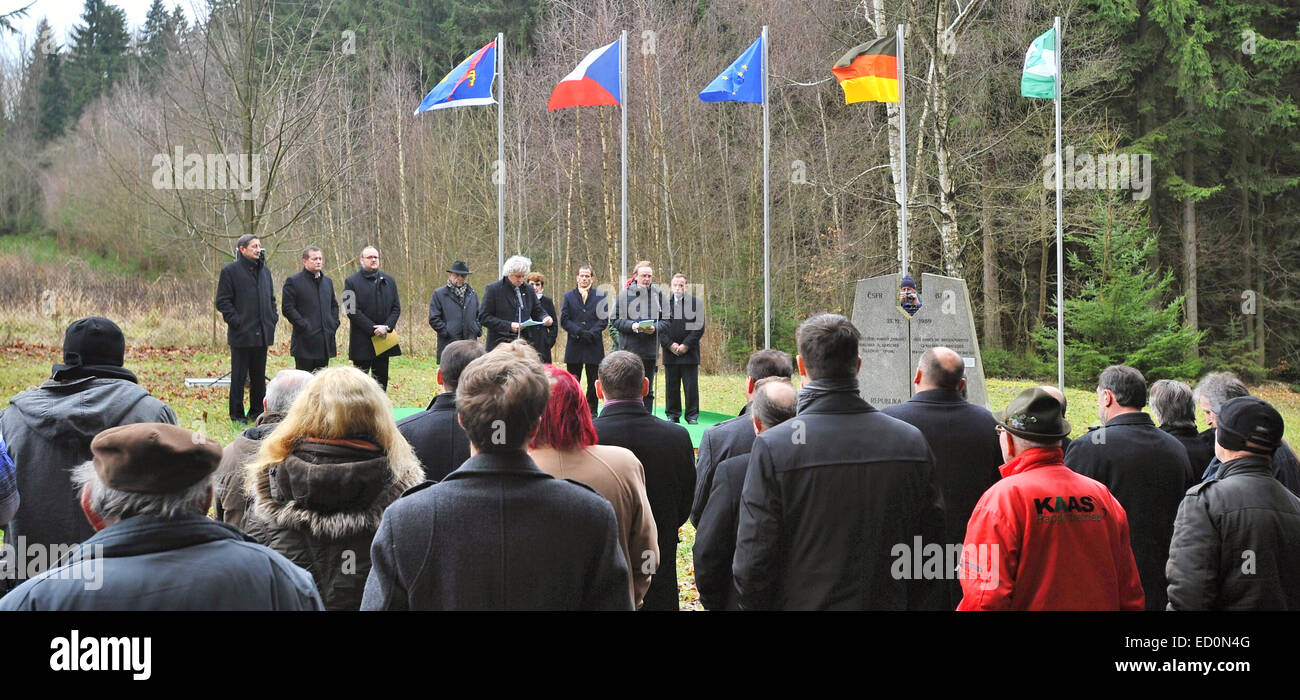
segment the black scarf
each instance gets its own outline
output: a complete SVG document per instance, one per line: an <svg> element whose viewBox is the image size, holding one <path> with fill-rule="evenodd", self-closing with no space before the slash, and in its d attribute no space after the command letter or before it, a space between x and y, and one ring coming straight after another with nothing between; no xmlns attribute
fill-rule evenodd
<svg viewBox="0 0 1300 700"><path fill-rule="evenodd" d="M859 385L857 377L843 379L825 378L810 381L803 385L798 397L797 414L802 413L816 400L826 396L841 394L848 394L862 403L864 411L867 403L859 397Z"/></svg>
<svg viewBox="0 0 1300 700"><path fill-rule="evenodd" d="M55 381L69 381L90 377L127 380L133 383L138 383L138 379L132 372L124 368L106 365L54 365L51 378Z"/></svg>
<svg viewBox="0 0 1300 700"><path fill-rule="evenodd" d="M468 283L464 283L458 286L454 284L449 280L447 283L447 287L451 290L457 302L460 306L464 307L466 302L466 298L469 287Z"/></svg>

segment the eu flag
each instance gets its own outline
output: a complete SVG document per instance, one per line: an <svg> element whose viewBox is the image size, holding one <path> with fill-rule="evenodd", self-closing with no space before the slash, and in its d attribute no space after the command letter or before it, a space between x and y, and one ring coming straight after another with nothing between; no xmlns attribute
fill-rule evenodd
<svg viewBox="0 0 1300 700"><path fill-rule="evenodd" d="M699 95L700 100L707 102L717 102L730 101L756 103L763 103L762 79L764 67L762 63L763 48L761 36L734 62L707 86Z"/></svg>

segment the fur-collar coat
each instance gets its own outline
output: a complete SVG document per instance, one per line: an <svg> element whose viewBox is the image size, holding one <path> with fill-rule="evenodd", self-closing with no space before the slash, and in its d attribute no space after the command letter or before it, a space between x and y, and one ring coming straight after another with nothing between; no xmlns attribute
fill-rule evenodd
<svg viewBox="0 0 1300 700"><path fill-rule="evenodd" d="M327 609L358 609L370 566L370 546L385 509L406 490L424 481L423 469L415 457L396 464L385 451L367 440L331 440L302 438L284 461L268 465L249 464L245 476L245 489L251 503L247 533L312 573Z"/></svg>

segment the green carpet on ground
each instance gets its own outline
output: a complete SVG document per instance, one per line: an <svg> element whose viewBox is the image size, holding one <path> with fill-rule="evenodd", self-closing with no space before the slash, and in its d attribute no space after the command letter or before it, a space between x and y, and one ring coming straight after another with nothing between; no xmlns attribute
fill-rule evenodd
<svg viewBox="0 0 1300 700"><path fill-rule="evenodd" d="M697 425L692 425L682 422L682 427L686 428L691 437L693 446L698 449L703 432L710 427L735 416L712 412L701 411L699 416ZM415 407L399 407L394 409L394 418L399 421L426 409ZM660 407L656 407L655 415L661 419L665 418L664 410Z"/></svg>

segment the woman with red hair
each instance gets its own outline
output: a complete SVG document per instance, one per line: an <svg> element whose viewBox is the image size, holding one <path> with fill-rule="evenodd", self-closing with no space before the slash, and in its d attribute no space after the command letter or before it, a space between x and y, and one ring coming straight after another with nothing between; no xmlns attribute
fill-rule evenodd
<svg viewBox="0 0 1300 700"><path fill-rule="evenodd" d="M529 447L530 456L542 470L558 478L570 479L586 484L606 498L613 507L619 527L620 543L629 566L629 586L635 606L639 608L659 561L656 526L646 492L643 466L632 452L624 448L596 444L597 437L586 398L574 376L561 368L547 365L552 381L550 396L535 437Z"/></svg>

